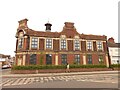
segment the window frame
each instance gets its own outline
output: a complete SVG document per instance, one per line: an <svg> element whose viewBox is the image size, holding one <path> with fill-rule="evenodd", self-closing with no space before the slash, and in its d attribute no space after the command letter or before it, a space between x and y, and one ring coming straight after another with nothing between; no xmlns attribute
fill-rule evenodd
<svg viewBox="0 0 120 90"><path fill-rule="evenodd" d="M87 50L92 50L93 45L92 42L93 41L87 41Z"/></svg>
<svg viewBox="0 0 120 90"><path fill-rule="evenodd" d="M53 39L50 38L46 39L46 49L52 49L52 40Z"/></svg>
<svg viewBox="0 0 120 90"><path fill-rule="evenodd" d="M31 48L35 49L38 48L38 38L35 37L31 39Z"/></svg>
<svg viewBox="0 0 120 90"><path fill-rule="evenodd" d="M18 49L24 48L23 47L24 38L22 37L18 39Z"/></svg>
<svg viewBox="0 0 120 90"><path fill-rule="evenodd" d="M92 64L92 55L90 54L88 54L87 57L88 64Z"/></svg>
<svg viewBox="0 0 120 90"><path fill-rule="evenodd" d="M66 65L67 63L67 54L61 54L61 63L62 65Z"/></svg>
<svg viewBox="0 0 120 90"><path fill-rule="evenodd" d="M61 49L66 49L67 48L67 44L65 43L67 42L66 39L61 39L60 41L61 45Z"/></svg>
<svg viewBox="0 0 120 90"><path fill-rule="evenodd" d="M75 59L75 64L80 64L80 55L78 54L76 54L74 55Z"/></svg>
<svg viewBox="0 0 120 90"><path fill-rule="evenodd" d="M103 45L102 41L97 41L97 50L103 50L103 46L101 45Z"/></svg>
<svg viewBox="0 0 120 90"><path fill-rule="evenodd" d="M104 60L103 55L98 55L98 60L99 64L102 64ZM101 59L102 56L102 61Z"/></svg>
<svg viewBox="0 0 120 90"><path fill-rule="evenodd" d="M75 39L74 42L74 49L76 50L80 50L80 43L79 39Z"/></svg>
<svg viewBox="0 0 120 90"><path fill-rule="evenodd" d="M36 54L30 54L30 65L36 65L37 62L37 55ZM33 57L32 56L33 56ZM32 57L32 58L31 58Z"/></svg>

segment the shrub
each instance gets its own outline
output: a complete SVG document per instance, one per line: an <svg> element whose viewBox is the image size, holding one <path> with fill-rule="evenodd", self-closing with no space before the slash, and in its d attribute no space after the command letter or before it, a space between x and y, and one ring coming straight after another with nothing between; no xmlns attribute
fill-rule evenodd
<svg viewBox="0 0 120 90"><path fill-rule="evenodd" d="M14 66L13 65L12 70L33 70L46 69L66 69L66 65L56 65L58 66L52 65L28 65L26 66ZM106 68L106 65L76 65L72 64L74 65L70 65L70 68Z"/></svg>
<svg viewBox="0 0 120 90"><path fill-rule="evenodd" d="M29 65L25 66L14 66L13 65L12 70L33 70L46 69L65 69L67 67L64 65L57 65L59 66L51 65Z"/></svg>
<svg viewBox="0 0 120 90"><path fill-rule="evenodd" d="M113 64L109 66L111 67L109 68L120 68L120 64Z"/></svg>
<svg viewBox="0 0 120 90"><path fill-rule="evenodd" d="M106 65L70 65L70 68L106 68Z"/></svg>

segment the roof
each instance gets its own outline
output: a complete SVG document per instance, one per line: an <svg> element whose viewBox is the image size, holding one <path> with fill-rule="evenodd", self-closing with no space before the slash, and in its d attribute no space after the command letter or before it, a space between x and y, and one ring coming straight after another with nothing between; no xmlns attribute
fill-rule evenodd
<svg viewBox="0 0 120 90"><path fill-rule="evenodd" d="M4 58L9 57L11 56L9 55L0 54L0 58Z"/></svg>
<svg viewBox="0 0 120 90"><path fill-rule="evenodd" d="M99 36L101 35L92 35L82 34L78 33L75 27L74 28L74 23L70 22L66 22L63 24L65 24L62 31L60 32L53 32L39 31L34 30L27 27L22 26L18 28L18 29L17 33L23 28L25 32L25 35L31 36L42 37L59 38L61 35L66 35L67 38L74 38L76 35L80 37L78 38L89 40L103 40L107 41L107 36L103 35Z"/></svg>
<svg viewBox="0 0 120 90"><path fill-rule="evenodd" d="M114 43L108 42L108 47L115 47L120 48L120 43Z"/></svg>
<svg viewBox="0 0 120 90"><path fill-rule="evenodd" d="M104 34L103 36L97 35L91 35L83 34L79 34L76 30L76 29L71 30L69 29L64 29L60 32L49 32L41 31L37 31L30 29L29 29L27 33L27 35L39 37L47 37L54 38L58 38L62 35L66 35L67 38L74 38L75 35L78 35L81 39L92 40L106 40L107 38Z"/></svg>

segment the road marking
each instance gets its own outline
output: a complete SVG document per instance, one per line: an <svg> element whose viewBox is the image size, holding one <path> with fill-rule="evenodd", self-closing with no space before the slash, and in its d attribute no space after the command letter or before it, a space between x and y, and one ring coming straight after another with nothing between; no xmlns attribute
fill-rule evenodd
<svg viewBox="0 0 120 90"><path fill-rule="evenodd" d="M36 77L34 78L35 82L39 82L39 77Z"/></svg>
<svg viewBox="0 0 120 90"><path fill-rule="evenodd" d="M25 82L26 78L22 78L18 84L19 85L21 85Z"/></svg>
<svg viewBox="0 0 120 90"><path fill-rule="evenodd" d="M13 80L9 79L8 80L3 82L2 86L4 86L9 82Z"/></svg>
<svg viewBox="0 0 120 90"><path fill-rule="evenodd" d="M7 86L11 85L14 81L15 80L10 80L10 81L3 85L3 86Z"/></svg>
<svg viewBox="0 0 120 90"><path fill-rule="evenodd" d="M16 85L20 82L21 78L18 79L13 83L10 85Z"/></svg>
<svg viewBox="0 0 120 90"><path fill-rule="evenodd" d="M28 84L30 80L30 78L26 78L25 82L22 84Z"/></svg>
<svg viewBox="0 0 120 90"><path fill-rule="evenodd" d="M29 82L28 83L30 84L34 82L34 78L29 78Z"/></svg>
<svg viewBox="0 0 120 90"><path fill-rule="evenodd" d="M43 80L43 77L40 77L40 80Z"/></svg>

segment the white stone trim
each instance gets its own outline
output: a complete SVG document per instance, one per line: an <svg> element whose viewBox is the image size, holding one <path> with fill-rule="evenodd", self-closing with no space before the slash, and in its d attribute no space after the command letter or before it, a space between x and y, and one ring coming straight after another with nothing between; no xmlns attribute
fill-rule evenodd
<svg viewBox="0 0 120 90"><path fill-rule="evenodd" d="M55 65L58 65L58 55L56 55L55 58Z"/></svg>
<svg viewBox="0 0 120 90"><path fill-rule="evenodd" d="M38 39L37 48L39 51L39 38L36 39Z"/></svg>
<svg viewBox="0 0 120 90"><path fill-rule="evenodd" d="M66 39L65 38L66 42L66 50L68 50L68 40Z"/></svg>
<svg viewBox="0 0 120 90"><path fill-rule="evenodd" d="M83 55L83 65L86 65L86 55Z"/></svg>
<svg viewBox="0 0 120 90"><path fill-rule="evenodd" d="M32 37L30 37L30 40L29 47L30 45L29 50L31 50L31 43Z"/></svg>
<svg viewBox="0 0 120 90"><path fill-rule="evenodd" d="M107 54L105 57L106 57L106 66L109 67L109 62Z"/></svg>
<svg viewBox="0 0 120 90"><path fill-rule="evenodd" d="M26 55L23 55L23 65L25 65Z"/></svg>

